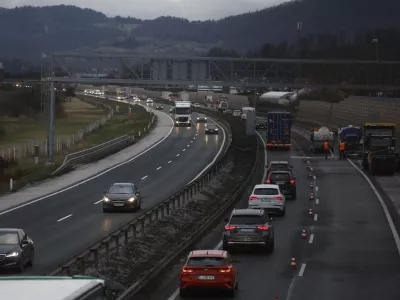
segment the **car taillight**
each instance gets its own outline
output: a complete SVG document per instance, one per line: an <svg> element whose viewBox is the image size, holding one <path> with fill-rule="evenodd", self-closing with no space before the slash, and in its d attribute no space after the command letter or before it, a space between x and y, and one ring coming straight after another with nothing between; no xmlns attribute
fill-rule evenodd
<svg viewBox="0 0 400 300"><path fill-rule="evenodd" d="M183 268L182 271L182 273L193 273L193 269Z"/></svg>
<svg viewBox="0 0 400 300"><path fill-rule="evenodd" d="M266 180L266 184L270 184L271 182L271 180Z"/></svg>
<svg viewBox="0 0 400 300"><path fill-rule="evenodd" d="M226 225L225 228L225 230L232 230L236 229L236 226L228 225Z"/></svg>
<svg viewBox="0 0 400 300"><path fill-rule="evenodd" d="M265 230L265 231L270 229L268 228L270 227L263 225L265 226L257 226L257 229L261 230Z"/></svg>
<svg viewBox="0 0 400 300"><path fill-rule="evenodd" d="M259 198L257 196L251 195L250 198L250 200L256 200Z"/></svg>
<svg viewBox="0 0 400 300"><path fill-rule="evenodd" d="M281 196L275 196L275 200L283 200L283 197Z"/></svg>
<svg viewBox="0 0 400 300"><path fill-rule="evenodd" d="M295 182L295 180L290 180L290 184L294 184Z"/></svg>
<svg viewBox="0 0 400 300"><path fill-rule="evenodd" d="M231 269L229 268L221 268L223 269L219 269L219 272L223 273L227 273L231 272Z"/></svg>

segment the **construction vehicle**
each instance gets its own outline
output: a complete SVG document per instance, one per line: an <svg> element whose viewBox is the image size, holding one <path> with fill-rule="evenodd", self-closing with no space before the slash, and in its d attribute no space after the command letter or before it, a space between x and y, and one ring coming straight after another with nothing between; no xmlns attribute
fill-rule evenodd
<svg viewBox="0 0 400 300"><path fill-rule="evenodd" d="M333 131L329 128L324 126L322 127L313 129L310 134L310 139L311 143L310 147L310 151L315 152L323 151L324 149L324 144L327 140L328 141L330 149L332 149L334 145L335 136Z"/></svg>
<svg viewBox="0 0 400 300"><path fill-rule="evenodd" d="M395 150L396 140L396 125L391 123L365 123L363 127L363 138L362 165L363 169L371 175L384 174L393 175L396 170L396 154Z"/></svg>
<svg viewBox="0 0 400 300"><path fill-rule="evenodd" d="M359 157L362 155L363 145L361 141L362 136L362 132L361 127L357 126L349 125L345 127L339 127L337 132L338 136L338 146L337 144L338 148L340 144L343 141L346 145L344 153L345 157L351 156L355 156Z"/></svg>
<svg viewBox="0 0 400 300"><path fill-rule="evenodd" d="M266 133L267 140L266 147L267 149L274 148L282 148L290 151L291 145L291 136L292 120L292 116L290 112L283 112L277 111L275 112L268 112L267 117L267 135Z"/></svg>

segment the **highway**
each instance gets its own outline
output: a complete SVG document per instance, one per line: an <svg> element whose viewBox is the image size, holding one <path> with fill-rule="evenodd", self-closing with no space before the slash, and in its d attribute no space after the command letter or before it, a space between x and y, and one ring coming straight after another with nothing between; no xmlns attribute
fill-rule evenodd
<svg viewBox="0 0 400 300"><path fill-rule="evenodd" d="M319 154L314 155L307 150L308 141L294 132L295 139L299 147L303 148L311 163L316 184L317 200L309 201L308 173L303 160L299 158L299 152L294 150L289 152L267 151L268 160L290 160L294 166L297 183L298 199L289 201L286 216L282 218L275 217L275 252L271 255L252 253L232 253L238 262L239 280L239 290L234 299L253 299L257 300L278 299L292 300L369 299L400 299L400 264L399 251L385 215L375 194L369 184L357 169L347 161L339 161L335 159L326 160ZM178 286L179 282L178 268L175 268L159 290L148 298L156 300L172 300L180 299ZM222 223L202 241L196 249L221 249ZM238 203L237 208L246 207L248 194ZM292 270L289 266L292 257L296 258L297 268ZM205 294L195 299L214 299L213 295ZM304 228L307 232L307 239L301 240L301 232ZM311 217L308 216L308 208L313 208L315 214Z"/></svg>
<svg viewBox="0 0 400 300"><path fill-rule="evenodd" d="M144 212L176 192L199 174L219 153L226 133L210 136L204 135L204 124L198 126L173 128L171 133L163 142L132 161L95 178L91 180L86 180L75 187L39 201L12 211L0 213L0 227L7 228L11 227L22 228L33 240L35 244L35 266L26 270L26 274L45 274L52 271L61 264L66 262L103 238L130 220ZM102 214L102 199L103 193L113 182L132 182L138 185L143 198L142 211L137 213L112 213Z"/></svg>

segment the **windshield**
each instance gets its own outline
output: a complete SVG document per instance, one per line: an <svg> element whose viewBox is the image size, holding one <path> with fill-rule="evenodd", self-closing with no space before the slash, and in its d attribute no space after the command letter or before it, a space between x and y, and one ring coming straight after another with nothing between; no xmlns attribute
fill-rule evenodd
<svg viewBox="0 0 400 300"><path fill-rule="evenodd" d="M189 118L187 117L178 117L175 119L181 122L185 122L188 121Z"/></svg>
<svg viewBox="0 0 400 300"><path fill-rule="evenodd" d="M212 124L211 124L206 127L209 129L215 129L218 127L216 125Z"/></svg>
<svg viewBox="0 0 400 300"><path fill-rule="evenodd" d="M175 110L175 114L191 114L191 107L176 107Z"/></svg>
<svg viewBox="0 0 400 300"><path fill-rule="evenodd" d="M286 169L288 168L288 164L271 164L271 168L278 169Z"/></svg>
<svg viewBox="0 0 400 300"><path fill-rule="evenodd" d="M233 215L231 219L230 224L235 225L247 225L264 224L265 222L265 221L264 217L256 215Z"/></svg>
<svg viewBox="0 0 400 300"><path fill-rule="evenodd" d="M188 266L201 267L215 267L224 266L226 263L224 258L222 257L190 257L187 263Z"/></svg>
<svg viewBox="0 0 400 300"><path fill-rule="evenodd" d="M278 195L279 193L277 189L275 188L258 188L254 190L253 194L256 195Z"/></svg>
<svg viewBox="0 0 400 300"><path fill-rule="evenodd" d="M270 180L275 181L289 181L290 179L290 175L287 173L272 173L270 177Z"/></svg>
<svg viewBox="0 0 400 300"><path fill-rule="evenodd" d="M133 193L133 189L131 185L113 185L109 190L108 192L111 194L131 194Z"/></svg>
<svg viewBox="0 0 400 300"><path fill-rule="evenodd" d="M14 245L19 243L18 234L16 233L0 233L0 244L5 245Z"/></svg>
<svg viewBox="0 0 400 300"><path fill-rule="evenodd" d="M390 137L381 138L377 137L371 137L370 141L369 142L371 146L384 147L390 147L392 144L392 138Z"/></svg>

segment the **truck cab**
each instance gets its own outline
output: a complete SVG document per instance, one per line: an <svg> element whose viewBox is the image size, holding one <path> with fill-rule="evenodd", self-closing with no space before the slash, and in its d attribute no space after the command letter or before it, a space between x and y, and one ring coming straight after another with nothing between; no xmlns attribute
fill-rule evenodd
<svg viewBox="0 0 400 300"><path fill-rule="evenodd" d="M363 169L371 175L380 174L386 174L393 175L396 168L396 155L395 151L396 139L396 125L391 123L365 123L363 126L363 138L362 143L363 147L362 156L362 163Z"/></svg>
<svg viewBox="0 0 400 300"><path fill-rule="evenodd" d="M174 112L174 122L176 127L178 126L182 126L191 127L192 125L192 120L191 116L192 110L191 102L189 101L175 101Z"/></svg>

